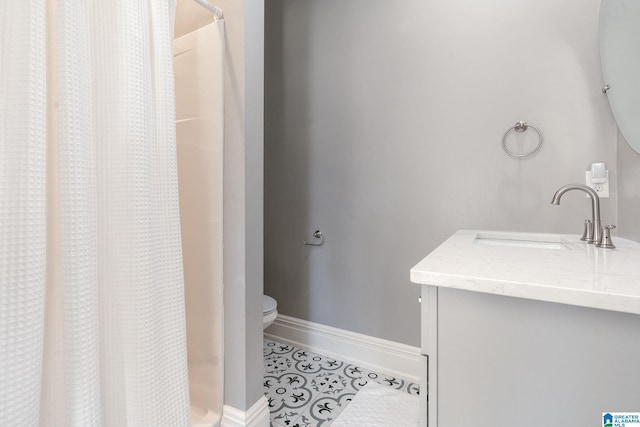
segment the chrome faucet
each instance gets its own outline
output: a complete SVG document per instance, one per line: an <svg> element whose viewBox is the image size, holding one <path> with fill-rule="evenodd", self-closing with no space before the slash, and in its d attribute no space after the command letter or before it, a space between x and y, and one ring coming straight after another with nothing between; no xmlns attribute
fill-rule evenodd
<svg viewBox="0 0 640 427"><path fill-rule="evenodd" d="M598 194L591 188L585 185L579 184L568 184L558 189L554 195L551 203L555 205L560 205L560 200L563 194L571 190L579 190L585 192L590 197L592 204L592 223L588 226L586 238L586 242L591 244L595 243L599 247L602 243L602 230L600 214L600 203Z"/></svg>

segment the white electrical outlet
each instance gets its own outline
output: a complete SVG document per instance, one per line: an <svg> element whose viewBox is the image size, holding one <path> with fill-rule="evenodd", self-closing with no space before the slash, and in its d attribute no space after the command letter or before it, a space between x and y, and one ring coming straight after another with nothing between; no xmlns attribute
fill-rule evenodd
<svg viewBox="0 0 640 427"><path fill-rule="evenodd" d="M586 185L594 189L600 198L609 198L609 186L608 171L606 171L606 181L603 183L593 183L591 171L586 171Z"/></svg>

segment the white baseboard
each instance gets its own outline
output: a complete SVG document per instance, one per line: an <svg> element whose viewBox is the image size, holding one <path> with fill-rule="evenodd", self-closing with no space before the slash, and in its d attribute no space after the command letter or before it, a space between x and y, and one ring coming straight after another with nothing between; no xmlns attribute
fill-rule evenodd
<svg viewBox="0 0 640 427"><path fill-rule="evenodd" d="M413 382L419 382L420 374L420 348L348 331L279 314L273 324L265 330L265 337L269 339L298 347L302 349L348 362L369 369L379 372L400 377Z"/></svg>
<svg viewBox="0 0 640 427"><path fill-rule="evenodd" d="M270 414L268 406L268 401L263 395L253 406L246 411L243 411L228 405L224 405L223 410L223 415L221 423L221 427L269 427L270 423Z"/></svg>

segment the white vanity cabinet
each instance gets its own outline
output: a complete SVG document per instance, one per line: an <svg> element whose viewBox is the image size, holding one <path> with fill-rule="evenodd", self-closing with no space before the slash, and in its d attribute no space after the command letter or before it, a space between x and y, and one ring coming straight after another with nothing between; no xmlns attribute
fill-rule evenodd
<svg viewBox="0 0 640 427"><path fill-rule="evenodd" d="M411 270L411 281L422 286L422 352L428 359L423 381L429 393L423 393L423 427L479 427L602 426L602 412L640 412L640 245L619 238L615 242L619 249L612 251L598 249L580 242L577 236L564 236L517 233L517 239L486 245L477 236L514 237L513 233L502 234L464 230L457 233L430 254ZM519 244L526 241L557 241L562 245L557 247ZM573 269L583 270L571 275Z"/></svg>

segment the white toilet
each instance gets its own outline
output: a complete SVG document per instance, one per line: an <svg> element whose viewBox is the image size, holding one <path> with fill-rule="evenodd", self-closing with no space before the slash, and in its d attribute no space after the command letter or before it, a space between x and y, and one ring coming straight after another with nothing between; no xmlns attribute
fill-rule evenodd
<svg viewBox="0 0 640 427"><path fill-rule="evenodd" d="M277 303L275 299L266 295L263 295L263 329L265 329L273 323L276 318L278 314L277 309Z"/></svg>

